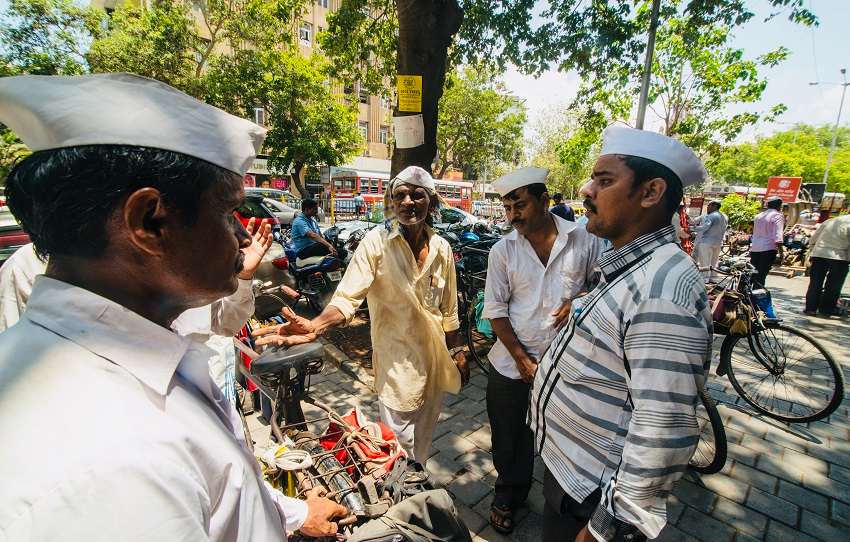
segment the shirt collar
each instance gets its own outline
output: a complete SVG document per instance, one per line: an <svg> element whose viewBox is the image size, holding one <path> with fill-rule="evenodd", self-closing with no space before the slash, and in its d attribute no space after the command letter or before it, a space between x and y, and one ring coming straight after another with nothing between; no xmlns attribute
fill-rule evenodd
<svg viewBox="0 0 850 542"><path fill-rule="evenodd" d="M400 225L396 219L394 219L385 221L384 226L387 232L387 239L392 239L399 236L403 235L402 229ZM426 224L425 228L426 234L430 240L434 233L432 228Z"/></svg>
<svg viewBox="0 0 850 542"><path fill-rule="evenodd" d="M188 349L191 341L154 323L118 304L85 289L41 275L36 277L30 299L23 317L63 337L125 369L140 381L161 395L165 395L178 365Z"/></svg>
<svg viewBox="0 0 850 542"><path fill-rule="evenodd" d="M674 228L671 224L653 232L640 236L619 249L612 249L605 252L599 259L598 264L607 281L611 280L632 264L662 245L674 242Z"/></svg>

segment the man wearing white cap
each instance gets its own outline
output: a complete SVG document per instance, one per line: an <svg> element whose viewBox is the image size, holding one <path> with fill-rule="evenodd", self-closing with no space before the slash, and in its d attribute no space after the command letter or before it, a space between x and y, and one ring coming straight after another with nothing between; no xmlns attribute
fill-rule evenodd
<svg viewBox="0 0 850 542"><path fill-rule="evenodd" d="M322 313L311 321L298 318L292 325L269 327L253 335L269 334L257 340L257 344L291 344L308 341L331 327L350 322L363 300L368 300L371 324L372 359L382 421L392 429L402 446L414 460L424 465L428 458L444 392L456 393L469 377L465 348L458 329L456 278L451 246L430 227L431 217L438 205L434 182L429 173L420 167L410 166L393 178L385 193L385 214L388 218L383 227L374 228L361 241L332 299ZM284 331L301 335L279 335Z"/></svg>
<svg viewBox="0 0 850 542"><path fill-rule="evenodd" d="M700 268L710 268L702 273L707 280L712 280L714 273L709 269L716 267L718 262L720 253L728 223L727 217L720 212L721 204L720 200L712 200L707 207L707 213L700 218L694 229L697 234L694 250L695 260Z"/></svg>
<svg viewBox="0 0 850 542"><path fill-rule="evenodd" d="M610 240L614 247L600 257L601 283L586 296L576 301L575 315L554 339L540 363L532 389L530 417L537 447L544 462L544 542L568 540L584 541L641 540L657 537L666 522L666 498L674 482L683 474L697 443L699 431L695 411L711 352L711 317L703 280L693 261L678 246L670 219L681 201L683 186L700 182L706 175L700 161L692 151L674 139L656 133L611 126L603 134L602 152L582 193L589 218L587 231Z"/></svg>
<svg viewBox="0 0 850 542"><path fill-rule="evenodd" d="M494 188L501 196L507 219L515 229L493 246L489 255L482 317L489 319L498 339L488 355L491 367L488 377L487 406L491 429L493 462L498 474L490 521L496 530L506 534L513 530L513 512L526 500L532 482L534 449L533 436L527 424L528 396L539 359L569 315L571 300L581 292L591 289L595 274L594 269L602 242L581 226L548 211L549 198L545 182L549 170L526 166L495 180Z"/></svg>
<svg viewBox="0 0 850 542"><path fill-rule="evenodd" d="M7 203L30 236L37 252L50 260L45 274L36 278L25 312L16 324L0 334L0 464L5 466L0 494L0 538L11 540L284 540L288 530L319 536L337 532L333 517L346 514L346 509L324 498L291 499L265 485L256 462L247 449L237 414L209 377L210 349L169 329L176 317L189 308L207 305L234 292L251 239L233 214L243 199L242 178L264 137L264 129L196 100L160 82L128 74L105 74L74 77L23 76L0 79L0 120L16 132L35 153L18 164L7 179Z"/></svg>

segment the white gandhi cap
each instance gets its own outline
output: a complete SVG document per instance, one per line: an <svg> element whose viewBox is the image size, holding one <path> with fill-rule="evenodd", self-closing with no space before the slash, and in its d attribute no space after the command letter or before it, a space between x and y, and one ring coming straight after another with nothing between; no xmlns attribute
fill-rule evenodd
<svg viewBox="0 0 850 542"><path fill-rule="evenodd" d="M516 189L533 184L541 183L545 185L549 171L548 169L535 167L523 167L509 173L500 177L493 183L493 187L499 195L503 197Z"/></svg>
<svg viewBox="0 0 850 542"><path fill-rule="evenodd" d="M90 145L116 145L139 146L172 151L201 159L243 176L250 167L265 137L266 130L252 122L222 111L156 80L125 73L75 76L21 76L0 78L0 120L9 127L34 151L39 151Z"/></svg>
<svg viewBox="0 0 850 542"><path fill-rule="evenodd" d="M698 184L706 179L706 171L701 161L694 152L679 141L673 138L658 133L621 126L610 126L603 133L602 149L600 155L626 155L640 157L654 161L665 166L678 176L684 186Z"/></svg>

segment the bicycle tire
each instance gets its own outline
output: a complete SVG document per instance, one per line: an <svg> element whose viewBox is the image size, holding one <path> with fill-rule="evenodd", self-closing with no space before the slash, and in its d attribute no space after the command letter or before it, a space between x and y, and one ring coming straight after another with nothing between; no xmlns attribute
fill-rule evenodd
<svg viewBox="0 0 850 542"><path fill-rule="evenodd" d="M488 374L490 369L487 354L495 341L482 341L481 334L477 330L475 305L470 303L466 313L466 338L470 353L473 360L483 373Z"/></svg>
<svg viewBox="0 0 850 542"><path fill-rule="evenodd" d="M804 407L791 399L815 397L813 388L818 385L809 378L802 379L809 384L795 397L790 396L787 384L783 384L782 388L786 393L785 398L762 401L757 393L760 386L752 394L742 382L743 376L746 372L742 362L736 363L737 357L733 359L734 352L744 336L727 336L722 345L720 361L728 368L727 376L739 396L758 412L774 419L788 423L805 423L823 419L836 410L843 400L844 392L844 380L841 368L822 344L813 337L804 332L783 324L773 323L766 325L765 329L746 336L746 348L761 365L761 369L766 375L762 381L772 375L763 365L771 362L769 358L772 352L788 349L778 345L770 346L766 337L768 332L780 332L794 336L816 350L825 362L832 377L831 389L826 391L831 395L821 410L814 410L809 414L794 414L795 404L800 412ZM773 375L775 389L778 378ZM780 411L777 407L783 407L786 403L788 407ZM759 370L758 366L752 364L755 369ZM770 333L775 338L777 333Z"/></svg>
<svg viewBox="0 0 850 542"><path fill-rule="evenodd" d="M728 449L725 429L715 403L705 389L700 392L701 409L697 406L697 417L705 422L701 427L699 440L689 463L690 467L701 474L713 474L719 472L724 466L727 459ZM711 434L711 442L703 436Z"/></svg>

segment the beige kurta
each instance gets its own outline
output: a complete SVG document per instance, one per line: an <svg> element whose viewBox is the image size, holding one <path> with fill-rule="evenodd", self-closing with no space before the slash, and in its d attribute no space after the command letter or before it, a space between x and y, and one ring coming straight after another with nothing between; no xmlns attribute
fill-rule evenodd
<svg viewBox="0 0 850 542"><path fill-rule="evenodd" d="M395 222L375 228L366 235L355 253L330 305L337 307L349 322L365 297L368 301L371 324L371 335L376 388L381 402L391 409L403 412L417 410L424 402L442 392L458 393L460 386L459 373L445 345L445 332L458 330L456 278L452 250L448 243L429 228L429 252L423 268L419 270L412 251Z"/></svg>

